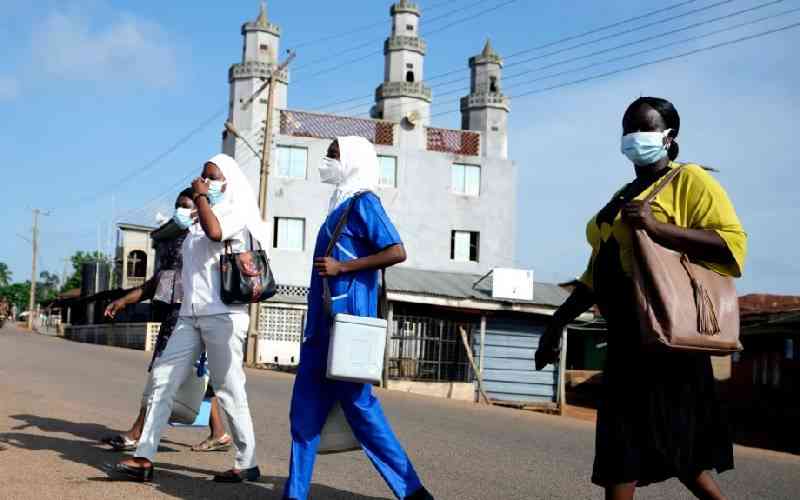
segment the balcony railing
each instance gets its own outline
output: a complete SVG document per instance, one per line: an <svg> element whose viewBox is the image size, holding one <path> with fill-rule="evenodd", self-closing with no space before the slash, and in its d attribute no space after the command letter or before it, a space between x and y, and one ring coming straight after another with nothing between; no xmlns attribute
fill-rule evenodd
<svg viewBox="0 0 800 500"><path fill-rule="evenodd" d="M307 137L331 139L342 136L358 136L363 137L378 145L394 145L394 126L393 122L311 113L298 111L280 110L280 134L297 137Z"/></svg>
<svg viewBox="0 0 800 500"><path fill-rule="evenodd" d="M480 135L478 132L437 128L428 128L427 129L427 150L432 151L449 153L470 156L479 156L480 152Z"/></svg>

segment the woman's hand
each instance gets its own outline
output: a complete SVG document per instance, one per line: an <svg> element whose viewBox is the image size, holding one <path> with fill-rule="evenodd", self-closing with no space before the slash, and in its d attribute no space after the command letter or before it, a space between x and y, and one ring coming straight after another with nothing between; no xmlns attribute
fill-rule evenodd
<svg viewBox="0 0 800 500"><path fill-rule="evenodd" d="M109 304L105 310L104 315L106 317L113 319L118 312L125 309L127 304L125 300L121 298L116 300Z"/></svg>
<svg viewBox="0 0 800 500"><path fill-rule="evenodd" d="M551 321L545 332L540 339L538 347L535 354L535 367L537 371L541 370L549 364L557 362L560 356L560 344L562 328L555 324L555 321Z"/></svg>
<svg viewBox="0 0 800 500"><path fill-rule="evenodd" d="M338 261L330 257L315 258L314 267L315 269L321 277L335 277L343 272L342 264Z"/></svg>
<svg viewBox="0 0 800 500"><path fill-rule="evenodd" d="M209 190L209 185L204 178L199 177L194 179L192 183L192 187L196 196L199 195L207 195Z"/></svg>
<svg viewBox="0 0 800 500"><path fill-rule="evenodd" d="M651 206L650 204L639 200L634 200L625 205L622 210L622 216L623 220L635 229L643 229L650 233L657 224L657 222L653 216Z"/></svg>

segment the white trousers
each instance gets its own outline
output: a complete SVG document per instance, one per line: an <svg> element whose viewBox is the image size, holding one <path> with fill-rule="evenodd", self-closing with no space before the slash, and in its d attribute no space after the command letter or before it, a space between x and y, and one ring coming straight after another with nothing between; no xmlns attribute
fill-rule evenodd
<svg viewBox="0 0 800 500"><path fill-rule="evenodd" d="M243 367L243 353L249 322L249 315L241 313L204 316L180 317L165 350L155 362L152 372L152 386L151 403L148 408L144 427L135 456L152 461L158 448L162 432L171 414L174 399L180 385L194 368L194 363L199 358L204 344L207 354L210 380L222 409L227 418L236 450L235 469L247 469L255 466L255 441L252 421L245 388L245 373Z"/></svg>

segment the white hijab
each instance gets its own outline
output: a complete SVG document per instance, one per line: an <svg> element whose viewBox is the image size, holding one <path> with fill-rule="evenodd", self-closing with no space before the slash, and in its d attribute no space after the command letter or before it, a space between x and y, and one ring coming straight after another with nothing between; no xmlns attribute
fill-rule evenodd
<svg viewBox="0 0 800 500"><path fill-rule="evenodd" d="M225 178L226 186L225 195L223 203L231 204L231 209L241 216L245 222L246 227L255 240L261 243L263 249L267 249L270 240L268 225L262 220L259 208L251 185L235 159L225 154L218 154L209 159L206 163L212 163L220 169Z"/></svg>
<svg viewBox="0 0 800 500"><path fill-rule="evenodd" d="M365 138L358 136L336 137L339 145L341 171L338 177L341 181L336 187L331 197L329 205L329 213L334 211L339 205L359 192L376 190L379 180L379 172L377 155L374 145Z"/></svg>

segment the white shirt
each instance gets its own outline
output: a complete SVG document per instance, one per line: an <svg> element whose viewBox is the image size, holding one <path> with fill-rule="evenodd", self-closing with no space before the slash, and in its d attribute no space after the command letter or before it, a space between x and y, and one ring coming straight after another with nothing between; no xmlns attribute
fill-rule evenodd
<svg viewBox="0 0 800 500"><path fill-rule="evenodd" d="M198 221L191 226L182 246L183 265L182 269L183 299L179 316L203 316L234 313L247 313L247 305L226 305L221 300L220 256L224 254L226 241L230 241L233 252L245 251L245 239L246 235L244 218L232 211L232 205L223 201L211 208L218 219L222 234L221 242L216 242L207 237Z"/></svg>

